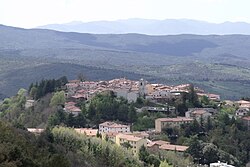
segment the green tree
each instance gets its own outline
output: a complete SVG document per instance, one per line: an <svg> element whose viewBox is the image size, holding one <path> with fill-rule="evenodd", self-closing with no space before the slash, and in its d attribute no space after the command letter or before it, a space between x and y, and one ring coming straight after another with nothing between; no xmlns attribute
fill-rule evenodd
<svg viewBox="0 0 250 167"><path fill-rule="evenodd" d="M165 161L161 161L160 166L161 167L172 167Z"/></svg>
<svg viewBox="0 0 250 167"><path fill-rule="evenodd" d="M132 106L129 106L128 113L128 117L127 115L128 119L128 123L129 122L131 123L136 122L137 118L137 114L135 109L134 106L130 105Z"/></svg>
<svg viewBox="0 0 250 167"><path fill-rule="evenodd" d="M190 142L189 147L187 150L187 151L193 158L195 163L200 163L198 164L202 163L203 159L203 154L202 152L203 148L201 143L198 139L197 135L192 137Z"/></svg>
<svg viewBox="0 0 250 167"><path fill-rule="evenodd" d="M206 131L210 131L213 127L212 120L211 122L211 117L209 117L211 116L207 117L207 122L206 120L205 127Z"/></svg>
<svg viewBox="0 0 250 167"><path fill-rule="evenodd" d="M126 142L125 142L121 144L123 147L129 149L133 147L130 143Z"/></svg>
<svg viewBox="0 0 250 167"><path fill-rule="evenodd" d="M206 96L202 96L201 99L201 104L205 105L209 105L209 98Z"/></svg>
<svg viewBox="0 0 250 167"><path fill-rule="evenodd" d="M65 124L66 122L67 117L65 112L61 109L59 109L55 114L49 117L48 122L48 126L50 127L54 127L52 126L63 124L61 123Z"/></svg>
<svg viewBox="0 0 250 167"><path fill-rule="evenodd" d="M213 162L217 162L219 159L218 149L214 144L210 143L209 144L205 144L205 145L202 150L202 153L204 157L202 158L204 158L204 162L205 164L209 164Z"/></svg>
<svg viewBox="0 0 250 167"><path fill-rule="evenodd" d="M45 166L50 167L56 167L54 166L63 167L69 167L71 166L69 160L65 157L64 156L59 154L56 154L52 156L51 157L47 165Z"/></svg>
<svg viewBox="0 0 250 167"><path fill-rule="evenodd" d="M127 121L128 117L127 119L128 115L128 106L125 104L121 104L118 109L117 114L117 118L121 121L125 121L123 122Z"/></svg>
<svg viewBox="0 0 250 167"><path fill-rule="evenodd" d="M148 156L147 159L148 164L153 165L155 167L159 167L161 162L159 158L152 154Z"/></svg>
<svg viewBox="0 0 250 167"><path fill-rule="evenodd" d="M51 99L50 105L53 106L64 105L65 101L66 101L65 96L65 95L64 91L59 91L61 92L55 92L52 98Z"/></svg>
<svg viewBox="0 0 250 167"><path fill-rule="evenodd" d="M146 148L144 145L140 147L142 148L139 149L139 159L144 162L147 163L148 156L150 155L146 149Z"/></svg>
<svg viewBox="0 0 250 167"><path fill-rule="evenodd" d="M37 87L32 87L29 92L30 92L29 95L31 97L34 99L36 99L37 94L38 90Z"/></svg>
<svg viewBox="0 0 250 167"><path fill-rule="evenodd" d="M189 96L188 100L189 98L189 102L191 106L192 107L200 107L200 106L199 102L198 97L195 91L194 86L193 84L190 84L189 91Z"/></svg>
<svg viewBox="0 0 250 167"><path fill-rule="evenodd" d="M74 126L76 122L75 121L74 115L71 113L69 113L67 117L67 118L66 122L67 126L72 127Z"/></svg>

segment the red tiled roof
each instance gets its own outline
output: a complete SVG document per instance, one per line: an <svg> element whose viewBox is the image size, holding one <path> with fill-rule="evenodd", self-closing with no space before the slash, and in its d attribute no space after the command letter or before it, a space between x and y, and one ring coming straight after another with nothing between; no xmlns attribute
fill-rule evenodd
<svg viewBox="0 0 250 167"><path fill-rule="evenodd" d="M119 133L115 132L107 132L109 133L104 133L109 137L114 137Z"/></svg>
<svg viewBox="0 0 250 167"><path fill-rule="evenodd" d="M179 151L183 152L187 150L189 148L187 146L175 145L167 144L163 144L165 145L161 145L159 148L164 150Z"/></svg>
<svg viewBox="0 0 250 167"><path fill-rule="evenodd" d="M66 102L65 105L75 105L77 103L73 102Z"/></svg>
<svg viewBox="0 0 250 167"><path fill-rule="evenodd" d="M118 124L114 122L105 122L98 125L109 127L118 128L128 127L128 125Z"/></svg>
<svg viewBox="0 0 250 167"><path fill-rule="evenodd" d="M80 94L78 94L71 97L76 99L80 98L85 98L85 96Z"/></svg>
<svg viewBox="0 0 250 167"><path fill-rule="evenodd" d="M242 105L243 104L250 104L250 102L249 101L241 100L239 101L235 102Z"/></svg>
<svg viewBox="0 0 250 167"><path fill-rule="evenodd" d="M201 115L207 112L204 110L196 110L191 113L193 114Z"/></svg>
<svg viewBox="0 0 250 167"><path fill-rule="evenodd" d="M124 139L130 141L138 141L142 139L143 138L136 137L132 135L120 134L118 134L119 138Z"/></svg>
<svg viewBox="0 0 250 167"><path fill-rule="evenodd" d="M241 118L244 120L250 121L250 116L248 116L246 117Z"/></svg>
<svg viewBox="0 0 250 167"><path fill-rule="evenodd" d="M72 112L81 112L81 109L77 107L75 107L69 110Z"/></svg>
<svg viewBox="0 0 250 167"><path fill-rule="evenodd" d="M163 122L176 122L189 121L193 121L193 119L191 118L182 117L179 117L175 118L159 118L155 120L159 120Z"/></svg>
<svg viewBox="0 0 250 167"><path fill-rule="evenodd" d="M169 144L171 143L166 141L160 140L156 140L158 141L153 141L154 143L160 145Z"/></svg>
<svg viewBox="0 0 250 167"><path fill-rule="evenodd" d="M169 144L171 143L166 141L160 140L156 140L158 141L153 141L148 144L148 145L146 146L151 147L155 145L161 146L162 145Z"/></svg>

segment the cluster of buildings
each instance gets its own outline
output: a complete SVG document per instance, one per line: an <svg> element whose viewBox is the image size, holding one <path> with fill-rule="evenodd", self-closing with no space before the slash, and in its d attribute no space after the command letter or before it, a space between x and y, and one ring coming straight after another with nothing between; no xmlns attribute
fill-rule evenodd
<svg viewBox="0 0 250 167"><path fill-rule="evenodd" d="M112 122L105 122L101 124L99 124L99 132L102 136L103 139L111 141L119 145L120 145L124 146L125 144L130 146L129 148L131 149L133 154L135 154L135 155L139 153L139 149L144 145L146 147L151 151L157 151L161 150L174 151L184 152L189 147L185 146L173 145L166 141L159 140L157 141L153 141L149 140L149 136L150 136L149 132L141 131L143 132L131 132L130 130L130 126L128 125L119 124Z"/></svg>
<svg viewBox="0 0 250 167"><path fill-rule="evenodd" d="M99 124L99 131L98 129L86 128L75 128L74 130L79 133L85 135L89 137L96 137L98 133L101 134L103 140L106 140L111 141L115 144L125 147L131 150L134 155L138 155L140 148L143 146L147 147L148 150L152 152L156 153L160 150L172 151L179 152L185 152L188 148L188 146L174 145L167 141L160 140L154 141L149 140L149 134L146 132L131 132L130 130L130 126L128 125L119 124L114 122L106 122ZM186 119L182 118L165 119L165 120L161 118L157 120L168 121L166 122L171 123L167 125L174 126L178 126L183 123L188 123L192 120L187 118ZM213 167L235 167L219 161L215 163L212 163L208 166ZM28 131L37 134L43 133L44 129L28 128Z"/></svg>
<svg viewBox="0 0 250 167"><path fill-rule="evenodd" d="M78 80L73 80L66 84L67 91L66 94L67 98L72 100L75 101L83 99L88 100L95 96L96 94L107 91L112 91L119 97L123 97L129 101L129 102L136 101L137 97L139 97L139 82L137 81L133 81L123 78L119 79L115 79L108 81L98 81L96 82L92 81L88 81L82 82Z"/></svg>
<svg viewBox="0 0 250 167"><path fill-rule="evenodd" d="M236 106L238 108L235 112L235 115L234 116L242 120L244 124L248 129L249 131L250 129L250 114L249 116L250 112L250 101L242 100L241 100L234 102L228 100L224 102L226 102L226 105L232 106Z"/></svg>
<svg viewBox="0 0 250 167"><path fill-rule="evenodd" d="M131 150L134 155L138 155L140 148L143 146L147 147L150 151L156 152L160 150L173 151L183 152L187 150L187 146L174 145L170 144L170 142L160 140L154 141L149 140L149 136L150 136L149 132L144 131L140 132L139 131L133 132L131 132L130 125L126 125L113 122L105 122L100 124L99 125L99 129L85 128L74 128L75 131L79 133L84 134L89 137L95 137L99 134L100 134L103 140L107 140L112 142L120 146L126 147ZM43 133L44 129L28 128L28 131L37 134Z"/></svg>
<svg viewBox="0 0 250 167"><path fill-rule="evenodd" d="M242 100L238 100L240 101L236 101L237 106L238 104L239 109L235 112L235 116L239 117L243 117L247 116L249 111L250 111L250 102L248 101Z"/></svg>
<svg viewBox="0 0 250 167"><path fill-rule="evenodd" d="M152 100L158 101L156 100L170 98L175 96L179 96L181 93L185 93L189 92L190 84L184 84L175 86L171 86L160 84L151 84L141 78L139 81L134 81L123 78L119 79L115 79L108 81L98 81L96 82L92 81L88 81L82 82L78 80L73 80L66 84L67 91L66 94L67 97L72 100L76 100L83 99L88 100L98 93L108 91L113 91L117 97L123 97L130 102L136 102L137 98L141 96L147 99ZM198 93L198 95L202 96L206 96L211 99L220 99L220 95L210 94L205 94L203 90L195 88Z"/></svg>
<svg viewBox="0 0 250 167"><path fill-rule="evenodd" d="M199 123L201 120L201 119L205 122L207 121L208 117L212 117L218 112L216 109L210 108L191 108L186 112L185 113L185 117L169 118L159 118L155 120L155 131L158 132L163 132L161 131L165 128L171 127L171 128L175 127L179 127L183 124L187 124L191 123L195 120L197 120Z"/></svg>
<svg viewBox="0 0 250 167"><path fill-rule="evenodd" d="M90 81L86 81L82 82L78 80L73 80L69 81L66 85L66 96L68 102L77 102L83 100L89 100L97 94L103 92L108 91L112 91L118 97L122 97L128 100L128 102L135 102L139 96L152 101L157 102L179 96L183 93L188 93L190 86L190 84L185 84L174 86L169 86L161 84L151 84L141 78L139 81L134 81L124 78L119 79L115 79L108 81L96 81L98 82ZM76 106L72 105L65 104L65 110L72 113L76 114L79 110ZM212 99L220 99L219 95L205 94L203 90L195 88L197 92L201 95L206 96Z"/></svg>
<svg viewBox="0 0 250 167"><path fill-rule="evenodd" d="M97 94L107 91L112 91L118 97L122 97L126 99L130 102L135 102L139 96L152 101L158 102L163 99L167 99L179 96L183 93L188 93L190 88L190 84L186 84L175 86L169 86L161 84L151 84L142 79L138 81L133 81L123 78L119 79L115 79L108 81L88 82L81 82L78 80L73 80L66 84L66 93L67 101L65 104L65 111L77 115L82 111L77 105L77 103L82 100L89 100ZM111 141L117 145L126 147L131 150L134 155L138 154L141 147L143 146L147 147L149 151L155 152L162 150L184 152L188 149L188 146L174 145L167 141L160 140L154 141L149 140L150 134L151 132L146 131L140 132L132 132L130 125L128 125L112 122L104 122L99 125L99 129L85 128L74 128L79 133L84 134L90 137L95 137L99 134L101 135L103 140ZM192 123L194 120L201 121L202 118L205 122L209 117L213 117L218 111L212 108L191 108L185 113L185 117L167 118L159 118L155 120L155 127L154 134L161 133L165 128L172 127L179 127L184 124ZM236 102L225 102L229 105L237 105L238 107L237 111L235 111L235 116L241 118L250 131L250 116L248 116L250 109L250 101L241 100ZM168 113L176 109L167 107L143 107L142 110L146 110L149 112L159 112ZM221 96L214 94L207 94L202 90L195 88L198 96L206 96L209 100L219 101ZM210 164L211 167L232 166L219 162ZM42 129L35 129L29 128L28 131L39 134L44 130ZM34 105L34 101L31 100L26 102L26 107L30 107Z"/></svg>
<svg viewBox="0 0 250 167"><path fill-rule="evenodd" d="M66 102L64 108L65 111L71 113L75 116L77 116L81 111L81 109L75 105L78 103L72 101L70 102Z"/></svg>

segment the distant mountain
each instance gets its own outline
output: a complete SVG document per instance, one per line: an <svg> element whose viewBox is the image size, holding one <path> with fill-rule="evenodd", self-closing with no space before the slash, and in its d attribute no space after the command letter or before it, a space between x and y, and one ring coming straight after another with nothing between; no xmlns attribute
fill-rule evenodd
<svg viewBox="0 0 250 167"><path fill-rule="evenodd" d="M151 35L166 35L189 34L208 35L215 34L219 35L234 34L241 34L250 35L250 24L243 22L226 22L218 24L214 23L209 23L204 21L200 21L187 19L171 19L161 20L139 19L126 19L128 20L106 21L82 22L76 21L64 24L51 24L38 27L39 28L68 32L92 33L95 34L116 34L135 33Z"/></svg>
<svg viewBox="0 0 250 167"><path fill-rule="evenodd" d="M235 99L245 96L250 96L250 59L249 55L250 51L250 35L170 35L154 36L138 34L93 34L70 32L62 32L44 29L24 29L0 25L0 98L12 95L21 87L27 88L30 83L47 78L58 78L65 74L71 79L76 77L78 73L83 73L91 80L101 80L110 79L118 77L126 77L134 79L143 77L152 82L164 83L170 85L184 83L193 83L209 92L221 94L223 98Z"/></svg>

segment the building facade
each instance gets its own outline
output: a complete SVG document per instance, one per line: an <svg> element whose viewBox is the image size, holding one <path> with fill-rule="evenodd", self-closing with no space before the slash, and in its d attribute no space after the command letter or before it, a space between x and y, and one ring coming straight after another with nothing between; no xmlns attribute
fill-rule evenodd
<svg viewBox="0 0 250 167"><path fill-rule="evenodd" d="M123 146L124 143L126 143L130 145L130 148L127 149L131 149L133 154L136 155L140 154L139 153L140 148L144 145L146 148L147 144L147 140L143 138L141 138L131 135L125 134L121 134L121 133L117 135L116 136L116 144L120 146Z"/></svg>
<svg viewBox="0 0 250 167"><path fill-rule="evenodd" d="M125 133L130 132L130 126L128 125L118 124L114 122L106 122L99 124L99 133L107 133L112 132L121 133Z"/></svg>
<svg viewBox="0 0 250 167"><path fill-rule="evenodd" d="M155 120L155 131L158 132L162 132L163 127L164 128L171 127L180 127L181 124L187 124L192 122L194 120L191 118L182 117L179 117L175 118L159 118Z"/></svg>
<svg viewBox="0 0 250 167"><path fill-rule="evenodd" d="M210 163L210 167L235 167L235 166L227 164L228 163L223 163L219 161L215 163Z"/></svg>

